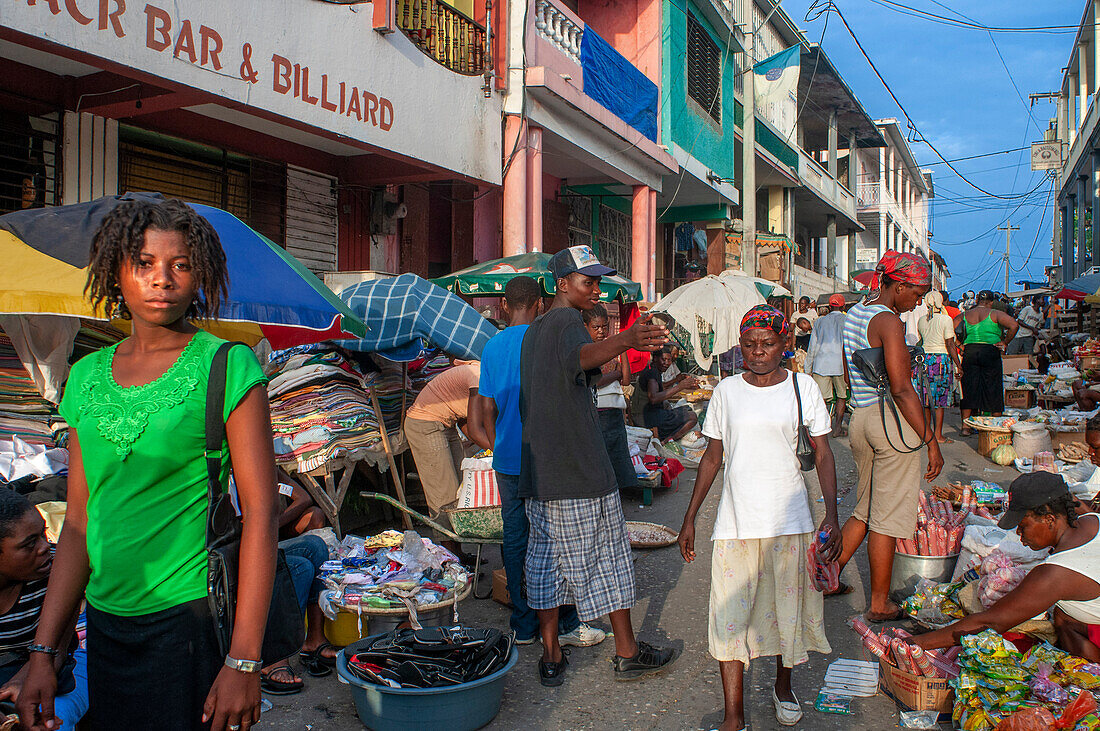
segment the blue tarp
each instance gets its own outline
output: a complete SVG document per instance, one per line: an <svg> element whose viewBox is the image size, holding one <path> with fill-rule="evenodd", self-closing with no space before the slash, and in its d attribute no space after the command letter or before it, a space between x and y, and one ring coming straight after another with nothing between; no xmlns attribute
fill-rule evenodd
<svg viewBox="0 0 1100 731"><path fill-rule="evenodd" d="M465 359L480 359L483 347L499 330L461 298L410 272L396 277L362 282L343 290L339 295L352 311L373 323L365 339L337 341L339 345L353 351L378 353L392 360L409 361L418 357L425 343L440 348L450 355Z"/></svg>
<svg viewBox="0 0 1100 731"><path fill-rule="evenodd" d="M583 92L652 141L657 142L658 86L647 77L601 37L587 27L582 34L580 53L580 59L583 72Z"/></svg>

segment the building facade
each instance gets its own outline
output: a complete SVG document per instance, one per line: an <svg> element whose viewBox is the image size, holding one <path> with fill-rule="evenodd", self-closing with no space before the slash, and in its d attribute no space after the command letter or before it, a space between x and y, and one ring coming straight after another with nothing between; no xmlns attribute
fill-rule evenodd
<svg viewBox="0 0 1100 731"><path fill-rule="evenodd" d="M887 144L883 147L859 152L856 163L858 182L858 216L865 229L858 237L853 269L873 268L878 259L887 249L919 254L931 258L930 242L932 226L932 211L931 200L934 195L931 172L920 169L896 120L883 119L875 121Z"/></svg>
<svg viewBox="0 0 1100 731"><path fill-rule="evenodd" d="M1100 70L1100 39L1097 35L1097 25L1100 21L1100 4L1090 0L1086 3L1080 26L1063 72L1062 84L1059 92L1056 124L1056 136L1066 154L1057 178L1058 221L1052 263L1061 268L1061 282L1066 283L1100 263L1100 222L1096 213L1100 192L1100 134L1097 127L1100 114L1095 99L1100 86L1097 75Z"/></svg>
<svg viewBox="0 0 1100 731"><path fill-rule="evenodd" d="M73 203L128 191L150 191L225 208L295 255L316 272L360 268L436 275L494 253L493 192L500 184L500 101L482 76L492 53L483 22L432 0L393 0L351 5L307 0L271 0L246 6L191 0L143 3L33 0L4 4L0 20L0 212L28 206Z"/></svg>

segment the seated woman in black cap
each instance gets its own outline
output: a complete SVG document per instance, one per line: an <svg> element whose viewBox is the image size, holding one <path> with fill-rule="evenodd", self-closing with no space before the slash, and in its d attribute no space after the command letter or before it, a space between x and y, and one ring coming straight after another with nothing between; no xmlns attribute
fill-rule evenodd
<svg viewBox="0 0 1100 731"><path fill-rule="evenodd" d="M1095 512L1078 515L1078 501L1072 496L1060 475L1039 471L1018 477L1009 487L1007 510L997 525L1003 529L1015 528L1023 544L1035 551L1051 548L1052 554L1025 577L1021 583L986 611L970 615L942 629L916 637L913 642L926 650L958 645L960 637L990 629L1003 633L1031 618L1050 610L1060 648L1092 662L1100 662L1100 518Z"/></svg>

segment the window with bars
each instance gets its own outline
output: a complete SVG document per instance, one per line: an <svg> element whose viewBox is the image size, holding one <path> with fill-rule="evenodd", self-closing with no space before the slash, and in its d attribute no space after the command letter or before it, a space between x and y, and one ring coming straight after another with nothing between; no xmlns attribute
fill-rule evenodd
<svg viewBox="0 0 1100 731"><path fill-rule="evenodd" d="M57 114L35 116L0 110L0 214L24 209L58 205L60 201L60 126Z"/></svg>
<svg viewBox="0 0 1100 731"><path fill-rule="evenodd" d="M720 49L700 22L690 12L686 14L687 22L687 96L700 105L704 111L717 122L721 124L721 82L722 78Z"/></svg>

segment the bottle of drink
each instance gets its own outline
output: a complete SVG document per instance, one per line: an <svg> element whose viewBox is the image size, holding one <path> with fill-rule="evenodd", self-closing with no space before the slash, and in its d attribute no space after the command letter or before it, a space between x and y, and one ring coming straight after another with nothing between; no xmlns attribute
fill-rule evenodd
<svg viewBox="0 0 1100 731"><path fill-rule="evenodd" d="M812 585L816 591L830 592L835 591L839 588L839 575L840 571L839 564L835 561L826 562L821 557L820 553L831 537L831 528L827 527L817 533L814 540L807 550L807 567Z"/></svg>

